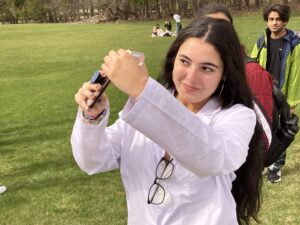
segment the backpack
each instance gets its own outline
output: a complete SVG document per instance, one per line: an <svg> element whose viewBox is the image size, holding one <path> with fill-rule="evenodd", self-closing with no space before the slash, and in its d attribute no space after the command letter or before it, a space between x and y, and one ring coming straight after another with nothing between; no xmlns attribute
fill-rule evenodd
<svg viewBox="0 0 300 225"><path fill-rule="evenodd" d="M253 94L254 108L258 118L262 132L263 146L262 151L264 166L267 167L271 165L283 154L293 141L299 129L298 123L299 117L295 114L290 114L290 107L281 91L277 88L276 84L273 80L271 74L255 61L246 56L245 61L246 76L248 84Z"/></svg>

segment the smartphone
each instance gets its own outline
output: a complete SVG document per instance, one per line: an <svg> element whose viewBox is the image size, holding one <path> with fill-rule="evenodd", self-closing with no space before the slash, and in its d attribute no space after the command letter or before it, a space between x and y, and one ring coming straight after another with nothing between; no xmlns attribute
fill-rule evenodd
<svg viewBox="0 0 300 225"><path fill-rule="evenodd" d="M87 102L89 109L92 109L100 98L108 86L110 82L109 78L105 76L102 75L99 70L96 70L90 81L91 84L99 83L101 85L101 89L100 89L99 93L97 93L96 97L92 100L89 99Z"/></svg>

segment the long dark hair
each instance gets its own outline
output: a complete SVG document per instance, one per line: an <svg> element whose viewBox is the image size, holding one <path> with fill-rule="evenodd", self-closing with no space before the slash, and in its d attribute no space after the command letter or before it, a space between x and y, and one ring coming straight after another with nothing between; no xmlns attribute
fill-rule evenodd
<svg viewBox="0 0 300 225"><path fill-rule="evenodd" d="M163 71L159 81L168 88L176 89L172 77L174 62L178 51L181 45L189 38L202 38L208 43L212 44L220 55L224 68L223 78L225 78L223 89L221 92L222 81L213 95L219 98L222 108L228 108L235 104L242 104L247 107L253 109L253 101L251 92L247 84L239 39L231 23L227 22L226 20L203 17L195 20L181 31L178 36L169 49L166 58ZM237 205L237 217L239 224L245 224L249 225L251 216L259 223L257 215L261 204L260 196L262 181L261 173L263 168L262 160L259 151L261 140L258 123L257 123L251 140L249 146L248 155L244 164L235 172L237 176L233 183L232 192Z"/></svg>
<svg viewBox="0 0 300 225"><path fill-rule="evenodd" d="M233 19L231 14L227 7L225 5L218 3L211 3L204 6L198 10L197 16L200 17L206 16L210 14L221 13L225 15L231 23L233 23Z"/></svg>

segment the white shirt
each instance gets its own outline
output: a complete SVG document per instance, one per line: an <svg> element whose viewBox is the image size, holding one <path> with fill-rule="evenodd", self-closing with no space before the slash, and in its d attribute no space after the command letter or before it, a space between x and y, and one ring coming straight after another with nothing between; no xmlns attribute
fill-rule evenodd
<svg viewBox="0 0 300 225"><path fill-rule="evenodd" d="M120 118L110 127L105 128L108 119L107 117L97 125L86 124L82 122L82 116L79 111L73 130L71 140L74 158L81 169L89 174L93 174L119 168L126 193L128 213L128 225L238 225L236 215L236 205L231 192L232 182L235 177L234 171L238 169L245 161L247 155L249 143L253 134L256 121L255 113L250 109L240 105L235 105L228 109L221 109L216 99L212 99L196 114L188 110L163 87L150 77L147 84L138 101L129 100L120 114ZM164 186L166 193L165 201L160 205L147 204L148 191L155 178L155 170L158 163L164 154L165 150L173 157L174 171L170 178L160 183Z"/></svg>
<svg viewBox="0 0 300 225"><path fill-rule="evenodd" d="M176 23L180 23L181 21L181 16L177 14L174 14L173 17Z"/></svg>

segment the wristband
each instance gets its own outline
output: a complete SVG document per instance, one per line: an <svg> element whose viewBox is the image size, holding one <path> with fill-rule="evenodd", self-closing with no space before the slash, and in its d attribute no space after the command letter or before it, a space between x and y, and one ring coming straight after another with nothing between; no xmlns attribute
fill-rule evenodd
<svg viewBox="0 0 300 225"><path fill-rule="evenodd" d="M95 117L93 116L89 116L84 113L84 112L83 110L83 114L82 114L84 118L88 123L92 124L96 124L100 123L100 122L105 116L107 111L108 110L104 109L100 112L100 114Z"/></svg>

